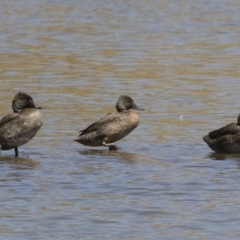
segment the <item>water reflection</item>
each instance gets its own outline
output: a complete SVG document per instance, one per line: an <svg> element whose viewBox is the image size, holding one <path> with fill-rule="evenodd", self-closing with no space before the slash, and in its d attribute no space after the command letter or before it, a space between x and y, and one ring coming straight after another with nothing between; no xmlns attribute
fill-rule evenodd
<svg viewBox="0 0 240 240"><path fill-rule="evenodd" d="M140 158L141 160L142 156L138 154L134 153L131 153L119 150L117 151L110 151L107 149L99 150L101 149L87 149L89 150L85 150L79 151L79 154L90 156L94 156L97 158L102 159L103 157L107 159L117 159L128 163L132 163L137 162Z"/></svg>
<svg viewBox="0 0 240 240"><path fill-rule="evenodd" d="M211 153L208 155L210 159L218 161L219 159L219 161L232 159L237 160L239 160L240 162L240 154L227 154L215 153Z"/></svg>
<svg viewBox="0 0 240 240"><path fill-rule="evenodd" d="M16 165L14 167L16 168L23 169L23 166L26 166L30 168L34 168L38 166L39 166L39 162L34 160L30 158L16 157L5 156L1 156L0 159L0 163L8 163Z"/></svg>

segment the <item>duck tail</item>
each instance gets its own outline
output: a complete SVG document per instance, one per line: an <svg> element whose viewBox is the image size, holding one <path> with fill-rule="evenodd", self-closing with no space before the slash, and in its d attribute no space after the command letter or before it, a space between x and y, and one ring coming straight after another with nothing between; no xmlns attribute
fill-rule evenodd
<svg viewBox="0 0 240 240"><path fill-rule="evenodd" d="M78 142L79 142L79 138L75 138L77 139L73 139L73 141Z"/></svg>
<svg viewBox="0 0 240 240"><path fill-rule="evenodd" d="M208 143L209 141L209 135L205 135L207 136L203 136L202 138L204 142Z"/></svg>

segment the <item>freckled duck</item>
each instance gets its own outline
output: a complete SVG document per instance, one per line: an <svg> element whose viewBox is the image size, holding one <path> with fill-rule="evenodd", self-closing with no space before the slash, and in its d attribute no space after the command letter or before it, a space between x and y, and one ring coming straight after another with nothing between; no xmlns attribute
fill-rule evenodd
<svg viewBox="0 0 240 240"><path fill-rule="evenodd" d="M238 122L229 124L217 130L211 132L207 135L203 137L203 139L208 145L212 150L218 153L240 153L240 113L238 116Z"/></svg>
<svg viewBox="0 0 240 240"><path fill-rule="evenodd" d="M80 131L81 132L78 138L73 140L80 143L86 146L104 146L109 147L109 150L114 150L118 149L115 143L126 136L139 125L139 116L133 111L131 109L139 110L144 112L144 108L140 108L136 105L131 97L125 95L121 95L118 99L116 105L117 113L111 113L102 118L98 121L92 124L85 129Z"/></svg>
<svg viewBox="0 0 240 240"><path fill-rule="evenodd" d="M25 144L34 137L42 125L42 115L38 109L42 109L42 107L37 106L34 102L32 98L27 94L22 92L18 92L12 102L12 108L14 113L9 114L4 117L0 120L0 157L1 155L1 150L15 149L15 156L18 157L18 147L19 147Z"/></svg>

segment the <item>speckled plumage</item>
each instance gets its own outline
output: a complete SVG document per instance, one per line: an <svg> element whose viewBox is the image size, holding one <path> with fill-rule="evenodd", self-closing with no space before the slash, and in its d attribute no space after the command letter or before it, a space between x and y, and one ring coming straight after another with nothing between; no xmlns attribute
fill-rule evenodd
<svg viewBox="0 0 240 240"><path fill-rule="evenodd" d="M15 148L15 154L17 157L18 153L17 148L25 144L34 137L42 125L42 114L37 110L42 108L34 104L33 100L28 94L19 92L21 93L17 93L12 103L12 108L15 113L9 114L4 117L0 120L0 145L2 150L7 150Z"/></svg>
<svg viewBox="0 0 240 240"><path fill-rule="evenodd" d="M111 113L107 115L98 121L92 124L88 127L86 129L82 130L78 138L73 140L87 146L107 146L111 150L116 148L114 143L118 141L126 136L139 125L139 117L135 112L129 109L144 110L144 109L138 107L130 97L123 95L121 95L118 100L116 105L117 113Z"/></svg>
<svg viewBox="0 0 240 240"><path fill-rule="evenodd" d="M238 117L238 123L232 123L225 126L217 130L215 130L211 132L207 135L203 137L203 139L208 145L212 150L218 153L240 153L240 114Z"/></svg>

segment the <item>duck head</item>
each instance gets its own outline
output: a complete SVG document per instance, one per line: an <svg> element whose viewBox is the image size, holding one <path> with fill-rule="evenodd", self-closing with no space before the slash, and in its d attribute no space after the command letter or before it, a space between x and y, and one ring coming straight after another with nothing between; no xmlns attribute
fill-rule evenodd
<svg viewBox="0 0 240 240"><path fill-rule="evenodd" d="M125 95L121 95L118 99L117 103L116 104L116 108L118 112L121 112L126 110L133 109L141 111L143 111L146 109L140 108L136 105L131 97Z"/></svg>
<svg viewBox="0 0 240 240"><path fill-rule="evenodd" d="M15 113L17 113L22 109L27 108L31 108L42 109L42 107L36 105L33 100L31 96L25 93L21 92L20 92L16 94L15 97L12 102L12 108Z"/></svg>

